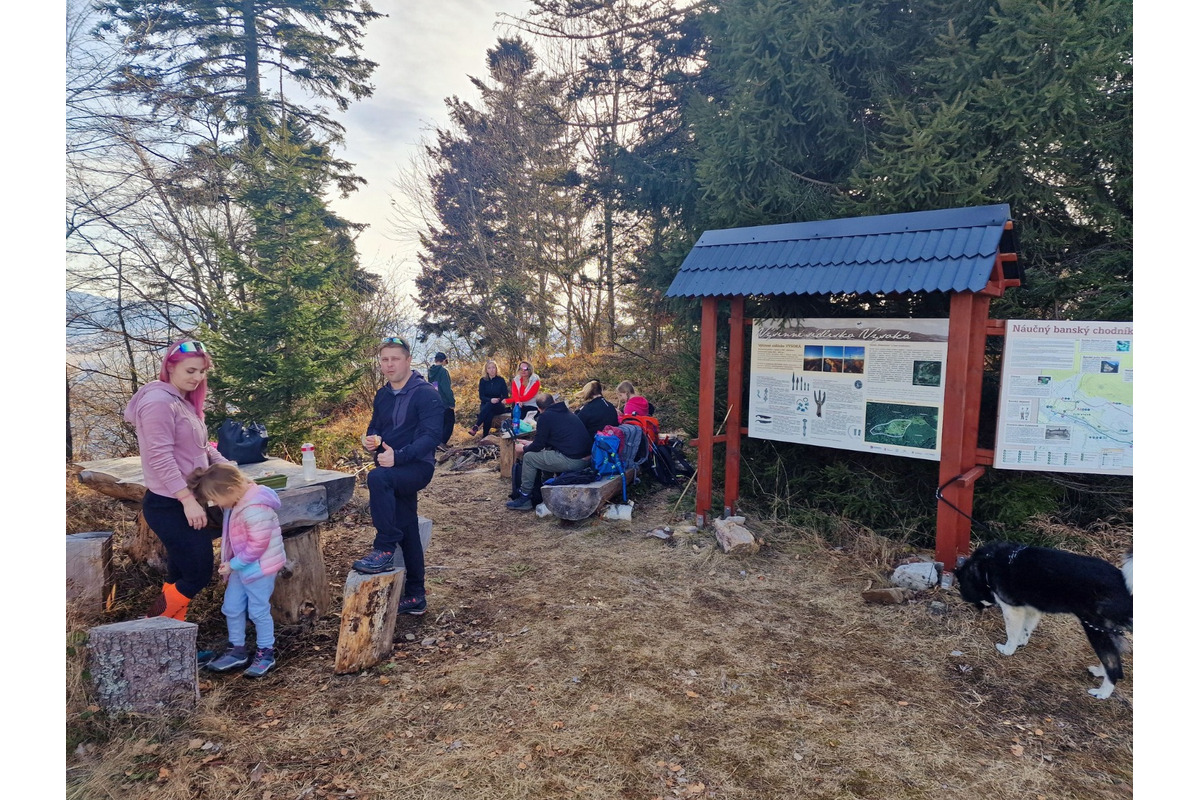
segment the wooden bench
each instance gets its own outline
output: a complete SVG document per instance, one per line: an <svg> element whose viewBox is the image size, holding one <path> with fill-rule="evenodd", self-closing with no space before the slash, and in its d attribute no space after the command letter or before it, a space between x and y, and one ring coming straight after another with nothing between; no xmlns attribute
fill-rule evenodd
<svg viewBox="0 0 1200 800"><path fill-rule="evenodd" d="M570 521L582 520L596 513L604 503L622 492L622 477L614 476L589 483L564 485L544 484L541 489L544 505L558 518ZM626 495L631 488L636 475L636 468L628 468L625 477Z"/></svg>

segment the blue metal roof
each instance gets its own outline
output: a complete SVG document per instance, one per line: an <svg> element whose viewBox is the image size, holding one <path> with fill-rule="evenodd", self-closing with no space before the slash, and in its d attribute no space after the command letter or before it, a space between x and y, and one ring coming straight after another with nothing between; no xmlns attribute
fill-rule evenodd
<svg viewBox="0 0 1200 800"><path fill-rule="evenodd" d="M991 274L1005 225L1011 217L1008 204L706 231L693 246L667 292L668 297L699 297L703 296L974 291L984 288Z"/></svg>

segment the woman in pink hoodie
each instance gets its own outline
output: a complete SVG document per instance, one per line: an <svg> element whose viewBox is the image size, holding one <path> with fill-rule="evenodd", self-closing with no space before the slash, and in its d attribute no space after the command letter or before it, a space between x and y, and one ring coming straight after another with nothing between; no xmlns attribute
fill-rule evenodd
<svg viewBox="0 0 1200 800"><path fill-rule="evenodd" d="M162 541L167 553L167 576L160 595L149 613L184 620L189 602L213 579L213 539L202 531L208 523L205 509L187 486L186 477L196 469L227 460L209 443L204 421L204 402L212 361L201 342L186 340L172 344L162 362L158 380L146 384L134 394L123 415L136 430L146 490L142 503L142 513L149 527Z"/></svg>
<svg viewBox="0 0 1200 800"><path fill-rule="evenodd" d="M259 678L275 666L274 647L274 630L270 601L277 574L284 566L286 557L277 510L281 504L274 490L248 480L234 464L225 463L194 471L187 483L200 498L211 501L224 510L220 573L228 582L222 609L228 624L228 644L224 653L206 665L210 671L225 672L250 664L244 675ZM257 648L252 662L246 643L246 618L254 623Z"/></svg>

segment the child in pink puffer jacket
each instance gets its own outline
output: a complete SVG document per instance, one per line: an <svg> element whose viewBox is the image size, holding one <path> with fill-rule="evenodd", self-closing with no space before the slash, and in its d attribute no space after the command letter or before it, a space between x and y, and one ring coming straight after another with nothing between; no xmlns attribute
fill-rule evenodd
<svg viewBox="0 0 1200 800"><path fill-rule="evenodd" d="M269 603L277 573L283 568L286 558L277 511L281 504L274 490L248 480L234 464L219 463L195 471L189 476L188 486L202 502L211 501L225 510L222 538L219 574L228 580L222 611L227 619L229 641L225 652L206 665L207 670L225 672L250 664L244 675L259 678L275 666L274 647L274 626ZM254 623L257 648L252 662L245 643L247 617Z"/></svg>

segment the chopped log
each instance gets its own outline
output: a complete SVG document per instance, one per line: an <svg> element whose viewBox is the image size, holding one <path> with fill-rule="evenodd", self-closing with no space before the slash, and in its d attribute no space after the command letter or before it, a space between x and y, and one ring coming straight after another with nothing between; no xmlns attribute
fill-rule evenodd
<svg viewBox="0 0 1200 800"><path fill-rule="evenodd" d="M280 624L300 624L312 626L329 611L331 601L325 561L320 542L320 526L315 525L288 533L283 540L286 560L284 568L278 573L271 601L273 616Z"/></svg>
<svg viewBox="0 0 1200 800"><path fill-rule="evenodd" d="M149 526L140 510L137 515L134 532L126 544L125 549L127 555L133 563L146 565L157 572L165 572L167 567L166 550L162 542Z"/></svg>
<svg viewBox="0 0 1200 800"><path fill-rule="evenodd" d="M419 516L419 534L421 541L423 553L427 551L431 541L433 523L431 519ZM398 548L394 554L394 566L399 569L405 567L403 556Z"/></svg>
<svg viewBox="0 0 1200 800"><path fill-rule="evenodd" d="M335 673L342 674L361 671L382 661L392 652L399 601L403 592L405 577L405 569L397 569L373 575L367 575L352 571L347 576L344 592L342 613L335 660Z"/></svg>
<svg viewBox="0 0 1200 800"><path fill-rule="evenodd" d="M343 606L335 663L335 673L340 674L360 671L377 663L387 657L393 647L398 604L403 592L406 573L402 553L398 549L394 555L395 569L375 575L363 575L352 570L347 577L344 591ZM428 550L432 534L432 519L419 516L419 531L423 552Z"/></svg>
<svg viewBox="0 0 1200 800"><path fill-rule="evenodd" d="M159 616L94 627L89 631L88 646L89 667L99 706L110 712L131 712L142 713L191 710L199 699L196 646L198 625Z"/></svg>
<svg viewBox="0 0 1200 800"><path fill-rule="evenodd" d="M585 484L562 485L543 484L541 491L544 505L558 518L571 521L582 520L596 513L605 502L622 492L622 480L620 475ZM631 488L636 474L636 469L631 468L626 471L625 485Z"/></svg>
<svg viewBox="0 0 1200 800"><path fill-rule="evenodd" d="M715 535L718 542L726 554L752 554L758 552L760 545L751 532L738 523L725 519L717 519L713 523Z"/></svg>
<svg viewBox="0 0 1200 800"><path fill-rule="evenodd" d="M112 532L85 532L66 535L66 601L78 614L91 615L103 610L111 588L114 584L112 568Z"/></svg>

